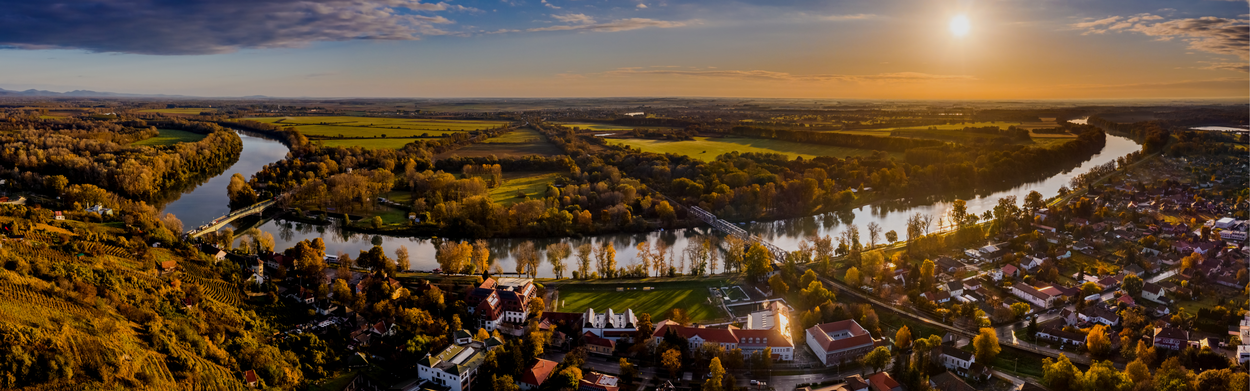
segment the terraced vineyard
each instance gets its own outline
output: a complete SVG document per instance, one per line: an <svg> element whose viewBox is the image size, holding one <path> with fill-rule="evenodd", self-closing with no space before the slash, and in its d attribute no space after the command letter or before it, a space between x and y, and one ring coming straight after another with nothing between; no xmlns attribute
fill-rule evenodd
<svg viewBox="0 0 1250 391"><path fill-rule="evenodd" d="M162 390L171 390L176 389L176 380L166 365L163 359L153 355L149 355L144 361L143 365L140 370L148 374L150 385L151 389Z"/></svg>
<svg viewBox="0 0 1250 391"><path fill-rule="evenodd" d="M6 315L18 318L31 315L32 311L51 314L73 314L88 318L93 316L93 311L85 307L52 297L32 289L28 286L4 282L0 282L0 299L22 304L16 307L0 305L0 312L6 313Z"/></svg>
<svg viewBox="0 0 1250 391"><path fill-rule="evenodd" d="M199 373L200 382L190 389L195 390L210 390L214 391L225 390L245 390L244 385L239 379L241 375L236 375L231 371L221 366L182 349L178 348L175 353L189 358L194 361Z"/></svg>
<svg viewBox="0 0 1250 391"><path fill-rule="evenodd" d="M188 274L184 278L189 282L194 282L202 287L207 297L217 302L233 306L240 306L242 302L242 295L239 289L231 284L224 281L212 279L207 279Z"/></svg>
<svg viewBox="0 0 1250 391"><path fill-rule="evenodd" d="M130 255L126 250L120 247L94 242L90 242L84 245L84 250L89 253L96 252L117 257L125 257Z"/></svg>

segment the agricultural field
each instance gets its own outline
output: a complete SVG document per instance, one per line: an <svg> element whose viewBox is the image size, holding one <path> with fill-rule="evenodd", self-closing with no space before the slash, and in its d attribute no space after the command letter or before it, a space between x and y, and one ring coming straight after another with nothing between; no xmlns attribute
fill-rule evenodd
<svg viewBox="0 0 1250 391"><path fill-rule="evenodd" d="M996 126L1000 128L1005 129L1011 126L1020 126L1021 122L997 121L991 121L989 122L974 122L934 125L883 128L877 129L864 129L842 130L836 131L836 133L843 133L876 136L889 136L892 131L899 130L925 130L932 127L938 130L961 130L967 127L981 127Z"/></svg>
<svg viewBox="0 0 1250 391"><path fill-rule="evenodd" d="M638 126L596 123L583 123L576 122L572 123L562 123L563 126L568 127L574 127L579 128L579 131L610 132L630 131L634 129L646 128L647 129L672 129L672 127L656 126Z"/></svg>
<svg viewBox="0 0 1250 391"><path fill-rule="evenodd" d="M852 156L870 156L874 151L870 150L802 143L770 139L739 137L712 138L708 137L696 137L691 141L674 141L647 139L608 139L609 143L638 148L646 152L683 154L699 160L710 161L725 153L734 152L781 153L791 158L800 157L807 159L823 156L847 157ZM889 153L891 157L901 159L901 153Z"/></svg>
<svg viewBox="0 0 1250 391"><path fill-rule="evenodd" d="M717 319L725 317L721 310L710 302L708 290L702 287L689 289L661 289L646 291L639 289L620 292L613 290L585 291L571 290L573 288L560 288L558 298L561 303L557 311L570 312L582 312L591 307L597 312L606 312L609 308L618 313L623 312L627 309L632 309L635 314L648 313L655 319L662 319L664 314L672 308L680 308L686 310L692 321L697 322Z"/></svg>
<svg viewBox="0 0 1250 391"><path fill-rule="evenodd" d="M165 108L161 109L151 109L141 110L138 112L147 113L160 113L167 114L190 115L198 115L203 112L216 112L218 108Z"/></svg>
<svg viewBox="0 0 1250 391"><path fill-rule="evenodd" d="M171 145L184 142L196 142L206 137L206 135L179 130L167 129L158 129L159 135L154 137L132 143L131 145L146 146L160 146Z"/></svg>
<svg viewBox="0 0 1250 391"><path fill-rule="evenodd" d="M440 137L451 133L496 128L508 125L505 121L423 119L374 117L336 116L318 116L314 117L261 117L244 119L287 126L297 126L301 133L312 138L375 137L411 138L416 137Z"/></svg>
<svg viewBox="0 0 1250 391"><path fill-rule="evenodd" d="M331 139L317 140L327 147L361 147L367 149L402 149L405 145L421 139L413 138L366 138L362 139Z"/></svg>
<svg viewBox="0 0 1250 391"><path fill-rule="evenodd" d="M437 160L454 156L465 157L485 157L493 155L497 157L516 157L536 155L545 156L551 156L563 154L561 150L547 140L545 136L531 129L526 128L515 130L479 143L471 144L458 149L444 152L436 156Z"/></svg>
<svg viewBox="0 0 1250 391"><path fill-rule="evenodd" d="M504 173L504 184L490 191L490 198L495 202L504 205L510 205L525 199L517 197L518 193L524 193L531 199L545 197L547 186L555 181L561 174L549 172L519 172Z"/></svg>

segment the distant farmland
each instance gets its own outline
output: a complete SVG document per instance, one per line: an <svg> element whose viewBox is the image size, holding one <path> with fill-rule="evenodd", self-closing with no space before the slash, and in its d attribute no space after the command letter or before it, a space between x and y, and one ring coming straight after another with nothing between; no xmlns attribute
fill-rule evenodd
<svg viewBox="0 0 1250 391"><path fill-rule="evenodd" d="M807 159L822 156L831 156L843 158L851 156L870 156L874 151L870 150L793 142L771 139L740 137L713 138L709 137L696 137L691 141L675 141L648 139L623 139L609 138L608 143L630 146L647 152L680 154L704 161L710 161L723 154L731 152L781 153L791 158L800 157ZM890 157L901 158L901 154L890 153Z"/></svg>
<svg viewBox="0 0 1250 391"><path fill-rule="evenodd" d="M140 110L140 112L149 113L177 114L182 115L198 115L203 112L216 112L218 108L165 108L163 109L152 109Z"/></svg>
<svg viewBox="0 0 1250 391"><path fill-rule="evenodd" d="M530 128L521 128L487 140L481 143L471 144L464 147L439 154L436 158L441 159L454 156L465 157L485 157L493 155L497 157L515 157L535 155L550 156L563 154L564 152L547 140L545 136Z"/></svg>
<svg viewBox="0 0 1250 391"><path fill-rule="evenodd" d="M206 135L179 130L167 129L158 129L159 133L158 136L142 140L133 143L130 145L149 146L159 146L170 145L183 142L193 142L198 141L206 137Z"/></svg>
<svg viewBox="0 0 1250 391"><path fill-rule="evenodd" d="M338 138L371 137L394 138L438 137L457 132L491 129L505 126L509 123L504 121L422 119L339 116L325 116L321 117L273 117L245 118L254 121L278 124L282 126L296 126L302 134L314 138Z"/></svg>

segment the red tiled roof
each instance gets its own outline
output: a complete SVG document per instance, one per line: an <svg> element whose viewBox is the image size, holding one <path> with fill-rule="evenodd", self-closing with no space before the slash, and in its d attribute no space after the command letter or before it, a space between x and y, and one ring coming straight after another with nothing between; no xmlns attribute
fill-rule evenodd
<svg viewBox="0 0 1250 391"><path fill-rule="evenodd" d="M244 378L246 383L253 383L258 381L258 378L254 370L249 370L244 373Z"/></svg>
<svg viewBox="0 0 1250 391"><path fill-rule="evenodd" d="M525 371L521 378L521 382L536 386L541 386L544 381L549 377L557 365L557 363L549 360L540 359L532 367Z"/></svg>
<svg viewBox="0 0 1250 391"><path fill-rule="evenodd" d="M590 345L611 347L612 349L615 346L614 341L604 338L602 338L588 331L584 333L582 337L585 342Z"/></svg>
<svg viewBox="0 0 1250 391"><path fill-rule="evenodd" d="M879 372L869 376L868 380L871 386L874 391L888 391L899 387L901 385L896 381L886 372Z"/></svg>
<svg viewBox="0 0 1250 391"><path fill-rule="evenodd" d="M873 344L873 340L867 331L859 325L853 320L844 320L841 321L816 325L811 328L807 329L826 352L831 352ZM829 338L828 332L847 331L851 337L834 340Z"/></svg>

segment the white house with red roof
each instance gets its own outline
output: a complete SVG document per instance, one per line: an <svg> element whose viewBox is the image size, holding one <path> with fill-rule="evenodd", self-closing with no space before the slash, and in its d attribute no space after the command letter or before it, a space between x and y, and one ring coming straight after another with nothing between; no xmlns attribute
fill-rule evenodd
<svg viewBox="0 0 1250 391"><path fill-rule="evenodd" d="M785 328L775 327L768 329L742 329L731 326L727 328L709 328L698 326L683 326L671 320L665 320L657 324L653 336L659 341L670 332L674 332L687 340L689 349L695 350L706 343L716 344L728 350L741 349L744 354L751 354L769 349L774 360L785 361L793 361L794 345Z"/></svg>
<svg viewBox="0 0 1250 391"><path fill-rule="evenodd" d="M868 331L853 320L845 320L836 322L820 324L806 330L806 342L823 364L829 365L855 361L874 348L877 341L872 338Z"/></svg>

